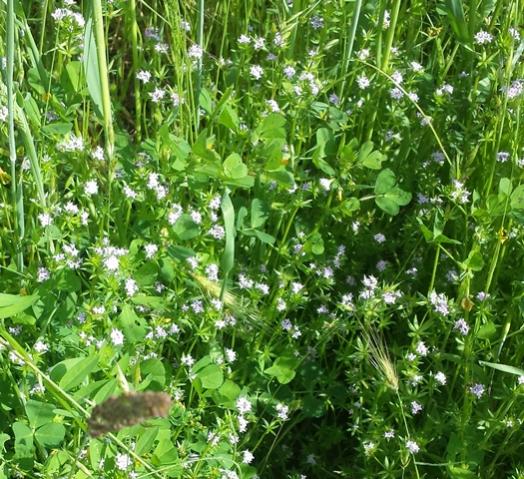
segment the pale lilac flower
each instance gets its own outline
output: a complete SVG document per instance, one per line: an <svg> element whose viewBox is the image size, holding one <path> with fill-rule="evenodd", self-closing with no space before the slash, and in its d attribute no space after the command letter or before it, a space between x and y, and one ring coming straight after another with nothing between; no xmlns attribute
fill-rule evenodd
<svg viewBox="0 0 524 479"><path fill-rule="evenodd" d="M251 411L252 407L251 403L248 398L242 396L237 399L236 403L236 407L239 413L243 414L247 413Z"/></svg>
<svg viewBox="0 0 524 479"><path fill-rule="evenodd" d="M244 34L242 34L237 40L239 44L243 45L248 44L249 44L251 40L250 37Z"/></svg>
<svg viewBox="0 0 524 479"><path fill-rule="evenodd" d="M415 454L419 452L420 451L420 447L419 446L415 441L409 440L407 441L406 442L406 447L411 454Z"/></svg>
<svg viewBox="0 0 524 479"><path fill-rule="evenodd" d="M458 331L462 336L466 336L468 333L470 328L466 321L462 318L460 318L455 322L454 326L454 330Z"/></svg>
<svg viewBox="0 0 524 479"><path fill-rule="evenodd" d="M182 354L181 359L181 363L186 366L189 367L191 367L194 363L195 361L193 357L189 354Z"/></svg>
<svg viewBox="0 0 524 479"><path fill-rule="evenodd" d="M282 403L277 403L275 407L275 408L277 412L277 417L281 420L286 422L289 418L288 413L289 415L289 406L286 405Z"/></svg>
<svg viewBox="0 0 524 479"><path fill-rule="evenodd" d="M489 33L483 30L480 30L480 31L476 33L474 37L476 45L477 44L482 45L491 43L493 40L493 36Z"/></svg>
<svg viewBox="0 0 524 479"><path fill-rule="evenodd" d="M38 340L34 345L33 347L36 352L40 354L47 352L49 350L49 346L41 340Z"/></svg>
<svg viewBox="0 0 524 479"><path fill-rule="evenodd" d="M199 45L195 44L194 44L189 48L188 52L188 56L192 59L201 59L203 55L203 50Z"/></svg>
<svg viewBox="0 0 524 479"><path fill-rule="evenodd" d="M357 79L357 83L359 87L359 88L363 90L368 88L370 85L370 81L366 76L362 74Z"/></svg>
<svg viewBox="0 0 524 479"><path fill-rule="evenodd" d="M475 396L479 399L482 397L485 392L485 387L483 384L477 383L475 384L469 388L469 392Z"/></svg>
<svg viewBox="0 0 524 479"><path fill-rule="evenodd" d="M257 80L261 79L264 73L263 68L259 65L254 65L250 67L250 73L253 78Z"/></svg>
<svg viewBox="0 0 524 479"><path fill-rule="evenodd" d="M411 411L413 415L415 415L422 411L423 407L421 404L416 401L412 401L410 405Z"/></svg>
<svg viewBox="0 0 524 479"><path fill-rule="evenodd" d="M157 87L154 91L150 93L150 97L152 102L154 103L158 103L165 97L166 91L163 89Z"/></svg>
<svg viewBox="0 0 524 479"><path fill-rule="evenodd" d="M136 75L136 77L137 79L145 84L149 82L151 78L151 73L148 71L144 70L140 70Z"/></svg>

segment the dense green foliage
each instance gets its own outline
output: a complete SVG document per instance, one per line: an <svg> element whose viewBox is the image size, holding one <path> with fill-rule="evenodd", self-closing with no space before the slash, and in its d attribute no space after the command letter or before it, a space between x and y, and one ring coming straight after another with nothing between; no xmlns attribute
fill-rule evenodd
<svg viewBox="0 0 524 479"><path fill-rule="evenodd" d="M524 359L524 127L524 4L518 0L292 0L1 0L0 64L0 478L354 478L523 478ZM87 424L95 406L130 391L165 391L173 399L168 417L143 420L154 403L126 419L133 402L115 410L115 422L133 425L104 434L111 413L101 414L91 435Z"/></svg>

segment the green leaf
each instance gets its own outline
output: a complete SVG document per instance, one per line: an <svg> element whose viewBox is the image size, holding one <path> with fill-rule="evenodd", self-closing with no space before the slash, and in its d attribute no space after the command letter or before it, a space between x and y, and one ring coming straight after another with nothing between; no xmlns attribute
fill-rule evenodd
<svg viewBox="0 0 524 479"><path fill-rule="evenodd" d="M99 119L103 119L102 95L102 91L100 83L100 72L97 53L95 37L92 18L88 17L86 20L84 34L84 48L82 58L85 76L90 96L93 102L95 112Z"/></svg>
<svg viewBox="0 0 524 479"><path fill-rule="evenodd" d="M511 195L511 200L510 202L512 215L521 223L524 224L524 185L519 185L513 192Z"/></svg>
<svg viewBox="0 0 524 479"><path fill-rule="evenodd" d="M32 458L34 453L33 435L33 431L25 424L21 422L15 422L12 426L15 438L15 458L19 459L22 458Z"/></svg>
<svg viewBox="0 0 524 479"><path fill-rule="evenodd" d="M232 269L234 265L235 249L235 214L232 202L227 189L222 197L221 208L224 220L225 237L225 245L223 254L221 260L221 268L226 276Z"/></svg>
<svg viewBox="0 0 524 479"><path fill-rule="evenodd" d="M452 30L456 36L458 40L466 44L470 43L470 33L468 29L468 25L465 18L463 5L461 0L446 0L445 12L448 19Z"/></svg>
<svg viewBox="0 0 524 479"><path fill-rule="evenodd" d="M128 305L124 305L121 313L119 316L119 323L123 333L127 341L132 344L141 341L145 337L147 330L147 324L145 320L137 315L132 307Z"/></svg>
<svg viewBox="0 0 524 479"><path fill-rule="evenodd" d="M202 88L199 95L199 106L204 109L205 112L209 114L213 111L213 101L210 92L206 88Z"/></svg>
<svg viewBox="0 0 524 479"><path fill-rule="evenodd" d="M45 424L51 423L56 415L54 411L56 407L55 405L48 403L41 402L36 400L31 399L26 402L25 407L30 426L34 428L37 428Z"/></svg>
<svg viewBox="0 0 524 479"><path fill-rule="evenodd" d="M173 232L177 235L180 240L185 241L189 240L194 238L200 234L200 229L198 225L192 220L190 215L184 213L176 222L173 228Z"/></svg>
<svg viewBox="0 0 524 479"><path fill-rule="evenodd" d="M202 386L207 389L217 389L223 384L224 378L222 370L218 365L214 364L210 364L202 369L197 373L197 378L202 382Z"/></svg>
<svg viewBox="0 0 524 479"><path fill-rule="evenodd" d="M38 294L34 294L29 296L25 296L9 294L0 293L0 319L7 318L13 316L22 312L28 308L36 302L39 298Z"/></svg>
<svg viewBox="0 0 524 479"><path fill-rule="evenodd" d="M248 168L243 162L240 156L236 153L232 153L224 160L223 167L224 173L227 178L235 179L239 179L245 177L248 173Z"/></svg>
<svg viewBox="0 0 524 479"><path fill-rule="evenodd" d="M237 384L227 378L217 391L230 402L235 401L241 393L241 388Z"/></svg>
<svg viewBox="0 0 524 479"><path fill-rule="evenodd" d="M395 187L397 181L394 172L387 168L382 170L377 177L374 189L376 195L384 194L390 191Z"/></svg>
<svg viewBox="0 0 524 479"><path fill-rule="evenodd" d="M251 203L251 209L250 218L251 228L259 228L264 225L264 224L268 218L268 209L266 204L262 200L258 198L254 198Z"/></svg>
<svg viewBox="0 0 524 479"><path fill-rule="evenodd" d="M464 264L465 268L474 271L481 271L484 266L484 261L480 252L477 248L471 250Z"/></svg>
<svg viewBox="0 0 524 479"><path fill-rule="evenodd" d="M275 170L266 172L265 175L268 178L277 182L281 186L287 188L292 188L295 184L294 175L283 167L279 169Z"/></svg>
<svg viewBox="0 0 524 479"><path fill-rule="evenodd" d="M271 367L267 368L264 372L269 375L275 377L280 384L288 384L295 377L296 373L296 368L298 367L299 361L297 358L289 356L279 356L275 361Z"/></svg>
<svg viewBox="0 0 524 479"><path fill-rule="evenodd" d="M9 435L4 433L0 433L0 459L4 458L3 457L3 454L5 450L5 444L10 438L10 436Z"/></svg>
<svg viewBox="0 0 524 479"><path fill-rule="evenodd" d="M375 202L382 210L393 216L398 215L400 208L398 207L407 205L411 200L411 193L403 190L400 187L396 186L396 178L394 173L390 169L386 169L380 172L376 180L374 191L376 192Z"/></svg>
<svg viewBox="0 0 524 479"><path fill-rule="evenodd" d="M35 435L35 439L39 442L45 447L55 447L59 445L63 440L65 436L65 428L62 424L56 423L48 423L36 430Z"/></svg>
<svg viewBox="0 0 524 479"><path fill-rule="evenodd" d="M59 383L60 387L67 391L81 384L97 366L98 360L98 355L92 355L81 359L81 360L76 363L74 367L68 370L61 379Z"/></svg>
<svg viewBox="0 0 524 479"><path fill-rule="evenodd" d="M157 437L160 429L157 425L153 427L144 427L138 438L134 451L137 455L141 456L149 452L153 447L155 440Z"/></svg>
<svg viewBox="0 0 524 479"><path fill-rule="evenodd" d="M218 118L218 123L221 124L234 131L239 131L239 119L237 114L235 110L227 103L220 114Z"/></svg>
<svg viewBox="0 0 524 479"><path fill-rule="evenodd" d="M143 390L147 388L155 390L162 390L165 384L166 380L166 373L164 365L158 358L152 358L140 363L140 369L143 377L145 377L144 381L140 385L139 389Z"/></svg>
<svg viewBox="0 0 524 479"><path fill-rule="evenodd" d="M276 113L272 113L264 118L260 124L255 131L255 136L259 138L268 140L275 139L286 139L286 132L284 127L286 123L285 117L280 114Z"/></svg>
<svg viewBox="0 0 524 479"><path fill-rule="evenodd" d="M381 168L382 162L387 158L378 151L373 151L373 142L367 141L360 147L358 155L357 161L364 166L370 169L378 170Z"/></svg>
<svg viewBox="0 0 524 479"><path fill-rule="evenodd" d="M495 363L483 361L479 361L479 364L483 366L487 366L494 369L507 373L512 374L519 376L524 376L524 370L516 367L499 363Z"/></svg>
<svg viewBox="0 0 524 479"><path fill-rule="evenodd" d="M484 339L488 339L492 337L496 334L496 328L495 324L491 321L490 321L485 324L479 327L476 337Z"/></svg>
<svg viewBox="0 0 524 479"><path fill-rule="evenodd" d="M337 173L325 159L328 155L327 149L333 150L334 140L334 136L332 130L325 128L319 128L316 133L316 141L317 143L314 151L312 157L313 164L319 169L330 176L334 176Z"/></svg>

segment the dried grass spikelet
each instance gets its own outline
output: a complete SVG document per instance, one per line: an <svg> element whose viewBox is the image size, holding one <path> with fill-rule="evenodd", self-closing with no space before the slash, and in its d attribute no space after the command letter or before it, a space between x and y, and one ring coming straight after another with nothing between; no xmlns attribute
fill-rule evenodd
<svg viewBox="0 0 524 479"><path fill-rule="evenodd" d="M95 437L105 433L118 431L123 428L137 424L154 417L165 417L169 414L169 410L171 406L171 398L168 394L161 392L129 392L117 397L113 396L108 399L94 408L88 422L90 434Z"/></svg>
<svg viewBox="0 0 524 479"><path fill-rule="evenodd" d="M373 366L381 375L388 386L396 392L399 387L399 378L395 366L390 357L389 352L382 336L375 330L368 326L362 325L364 338L368 346L370 352L369 357L370 362Z"/></svg>
<svg viewBox="0 0 524 479"><path fill-rule="evenodd" d="M252 311L242 305L236 295L226 290L222 298L223 302L232 312L250 320L251 320L251 324L256 324L261 326L260 321L257 321L257 315ZM216 298L220 298L221 294L221 286L219 283L210 280L205 276L195 273L190 274L208 294Z"/></svg>
<svg viewBox="0 0 524 479"><path fill-rule="evenodd" d="M220 298L221 290L221 286L217 282L210 280L206 277L202 275L195 273L191 273L193 277L208 294L217 298ZM222 299L225 305L233 309L239 309L240 306L236 297L232 292L225 291Z"/></svg>

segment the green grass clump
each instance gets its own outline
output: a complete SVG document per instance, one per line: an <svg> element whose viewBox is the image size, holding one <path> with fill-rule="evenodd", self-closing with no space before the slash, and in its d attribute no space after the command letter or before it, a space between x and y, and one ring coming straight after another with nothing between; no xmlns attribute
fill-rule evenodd
<svg viewBox="0 0 524 479"><path fill-rule="evenodd" d="M5 0L0 11L0 478L292 478L315 477L523 478L524 308L524 135L522 107L524 96L524 5L518 0L469 1L215 0L67 0L38 2Z"/></svg>

